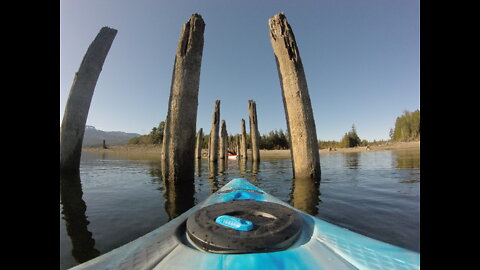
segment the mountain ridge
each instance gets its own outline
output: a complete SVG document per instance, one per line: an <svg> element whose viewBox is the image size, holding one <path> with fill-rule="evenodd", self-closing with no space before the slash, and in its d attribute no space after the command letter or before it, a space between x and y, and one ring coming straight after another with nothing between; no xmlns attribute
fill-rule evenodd
<svg viewBox="0 0 480 270"><path fill-rule="evenodd" d="M129 133L121 131L105 131L97 129L94 126L86 125L85 130L82 147L95 147L102 146L104 139L107 146L112 145L125 145L131 138L141 136L141 134L133 133Z"/></svg>

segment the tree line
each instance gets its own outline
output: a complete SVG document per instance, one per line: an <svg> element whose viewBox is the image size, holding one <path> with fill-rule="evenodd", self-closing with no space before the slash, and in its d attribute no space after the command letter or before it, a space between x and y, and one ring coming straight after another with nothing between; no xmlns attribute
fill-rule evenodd
<svg viewBox="0 0 480 270"><path fill-rule="evenodd" d="M347 148L361 146L365 146L377 144L381 143L381 141L368 142L367 140L361 140L357 133L355 125L353 123L351 130L345 133L341 140L339 141L330 140L332 141L318 141L320 150L321 149L334 148Z"/></svg>
<svg viewBox="0 0 480 270"><path fill-rule="evenodd" d="M270 150L277 149L289 149L289 141L287 133L281 129L279 130L275 130L268 133L260 136L260 143L259 145L260 149L266 149ZM149 134L133 138L128 141L128 145L143 144L151 144L158 145L162 144L165 122L163 121L159 123L158 127L153 127ZM235 148L233 147L236 143L236 140L239 140L240 134L237 134L228 136L229 148ZM202 148L208 148L209 140L209 134L203 136L202 144ZM247 144L247 148L251 148L251 144L250 135L246 133Z"/></svg>
<svg viewBox="0 0 480 270"><path fill-rule="evenodd" d="M405 110L402 116L396 118L395 125L389 132L390 142L397 141L412 141L420 139L420 110L412 112ZM363 146L369 146L383 144L389 141L384 140L375 140L371 141L363 140L358 136L355 125L353 123L351 130L346 132L340 141L324 141L318 140L319 149L336 148L343 148ZM260 141L259 145L260 149L271 150L286 149L290 149L289 134L281 129L279 129L260 136ZM163 120L157 127L153 127L149 134L133 138L129 140L128 144L152 144L157 145L162 143L165 124ZM237 140L239 140L240 134L228 135L229 148L233 150ZM208 148L209 140L209 134L203 136L203 143L202 148ZM247 148L251 148L250 134L247 134Z"/></svg>
<svg viewBox="0 0 480 270"><path fill-rule="evenodd" d="M144 135L130 139L127 144L153 144L155 145L162 144L163 140L164 133L165 123L164 121L161 121L158 126L159 127L153 127L150 133L146 135Z"/></svg>
<svg viewBox="0 0 480 270"><path fill-rule="evenodd" d="M413 112L409 112L408 110L404 110L404 112L402 116L396 118L395 125L394 129L390 129L389 135L392 141L409 141L420 140L420 110L417 109Z"/></svg>

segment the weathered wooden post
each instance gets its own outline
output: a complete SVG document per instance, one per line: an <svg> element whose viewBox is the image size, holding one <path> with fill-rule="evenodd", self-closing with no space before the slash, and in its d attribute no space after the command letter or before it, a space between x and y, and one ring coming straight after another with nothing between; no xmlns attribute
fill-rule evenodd
<svg viewBox="0 0 480 270"><path fill-rule="evenodd" d="M208 166L209 172L209 179L211 179L217 176L218 174L218 167L216 162L209 162Z"/></svg>
<svg viewBox="0 0 480 270"><path fill-rule="evenodd" d="M167 169L167 157L168 157L166 149L168 149L167 143L167 139L169 135L168 132L168 123L166 118L164 122L165 123L164 126L162 145L161 152L161 167L162 177L164 180L168 176ZM168 119L168 114L167 117Z"/></svg>
<svg viewBox="0 0 480 270"><path fill-rule="evenodd" d="M80 164L81 152L82 145L88 113L95 87L107 55L110 49L118 30L107 27L103 27L90 45L80 65L79 69L74 78L67 101L60 131L60 172L64 174L78 173Z"/></svg>
<svg viewBox="0 0 480 270"><path fill-rule="evenodd" d="M255 101L251 100L248 101L248 105L250 124L250 131L252 150L252 160L255 161L260 161L260 156L259 147L260 137L258 129L257 114L256 109L256 105Z"/></svg>
<svg viewBox="0 0 480 270"><path fill-rule="evenodd" d="M222 120L221 123L220 140L219 145L218 158L223 160L228 158L227 150L228 148L228 134L226 128L226 124L225 120Z"/></svg>
<svg viewBox="0 0 480 270"><path fill-rule="evenodd" d="M217 163L218 167L218 171L220 174L221 175L225 172L226 168L226 165L228 161L227 159L219 159Z"/></svg>
<svg viewBox="0 0 480 270"><path fill-rule="evenodd" d="M247 141L246 137L245 120L243 119L241 119L241 130L240 149L240 158L245 159L247 159Z"/></svg>
<svg viewBox="0 0 480 270"><path fill-rule="evenodd" d="M299 177L307 177L319 179L321 174L320 167L320 159L314 118L305 75L302 63L293 32L283 12L269 19L270 33L270 39L273 49L276 61L281 86L282 90L283 100L290 139L293 173L294 178Z"/></svg>
<svg viewBox="0 0 480 270"><path fill-rule="evenodd" d="M202 158L202 154L203 136L203 128L200 128L197 134L196 142L195 159L200 159Z"/></svg>
<svg viewBox="0 0 480 270"><path fill-rule="evenodd" d="M240 137L241 136L237 135L235 137L235 152L237 156L239 156L240 150Z"/></svg>
<svg viewBox="0 0 480 270"><path fill-rule="evenodd" d="M195 166L196 170L195 172L195 176L200 177L202 173L202 160L200 157L199 159L195 159Z"/></svg>
<svg viewBox="0 0 480 270"><path fill-rule="evenodd" d="M167 116L165 123L165 129L163 141L163 164L164 180L171 181L175 184L179 181L193 181L194 177L194 162L197 110L201 63L204 41L204 32L205 24L202 18L199 14L193 14L187 22L183 25L176 52L174 67L170 92L169 105Z"/></svg>
<svg viewBox="0 0 480 270"><path fill-rule="evenodd" d="M220 100L216 100L215 103L214 112L212 118L212 124L209 141L208 158L209 162L217 162L218 156L218 151L219 131L220 109Z"/></svg>

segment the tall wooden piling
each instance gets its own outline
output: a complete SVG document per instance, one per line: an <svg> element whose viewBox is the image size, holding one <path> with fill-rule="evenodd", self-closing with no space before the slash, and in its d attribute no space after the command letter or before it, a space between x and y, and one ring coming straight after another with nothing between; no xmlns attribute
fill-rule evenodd
<svg viewBox="0 0 480 270"><path fill-rule="evenodd" d="M215 102L214 111L212 118L212 124L209 141L208 158L209 162L217 162L218 156L218 150L219 132L220 110L220 100L216 100Z"/></svg>
<svg viewBox="0 0 480 270"><path fill-rule="evenodd" d="M243 119L241 119L241 129L240 148L240 158L247 159L247 140L246 135L245 120Z"/></svg>
<svg viewBox="0 0 480 270"><path fill-rule="evenodd" d="M205 24L202 18L199 14L193 14L187 22L183 25L176 52L170 92L169 104L167 116L165 123L165 129L163 141L163 155L162 170L166 181L172 181L176 183L179 181L193 181L194 175L194 162L197 110L201 63L204 41L204 32Z"/></svg>
<svg viewBox="0 0 480 270"><path fill-rule="evenodd" d="M203 136L203 128L200 128L197 134L196 142L195 153L195 159L200 159L202 158L202 154Z"/></svg>
<svg viewBox="0 0 480 270"><path fill-rule="evenodd" d="M168 120L167 122L168 115L164 122L164 126L162 143L161 154L161 164L162 178L165 179L168 175L167 170L166 172L167 166L167 159L166 159L168 156L166 149L168 149L167 140L168 136L169 138L168 129Z"/></svg>
<svg viewBox="0 0 480 270"><path fill-rule="evenodd" d="M248 101L248 105L250 124L250 134L251 138L252 156L252 160L255 161L260 161L260 156L259 147L260 137L258 129L257 114L256 109L256 105L255 101L251 100Z"/></svg>
<svg viewBox="0 0 480 270"><path fill-rule="evenodd" d="M79 172L82 145L88 113L95 87L107 55L110 49L118 30L107 27L103 27L90 45L81 63L78 71L75 75L66 104L65 110L60 131L60 173L74 174Z"/></svg>
<svg viewBox="0 0 480 270"><path fill-rule="evenodd" d="M199 159L195 159L195 166L196 170L195 171L195 175L196 177L200 177L202 174L202 160L200 157Z"/></svg>
<svg viewBox="0 0 480 270"><path fill-rule="evenodd" d="M218 158L222 160L228 159L228 155L227 151L228 147L228 134L226 128L226 124L225 120L222 120L221 123L220 139L219 146L218 154Z"/></svg>
<svg viewBox="0 0 480 270"><path fill-rule="evenodd" d="M273 49L276 61L282 92L283 100L290 139L293 173L294 178L299 177L308 177L316 179L320 179L320 162L319 151L314 118L305 75L303 66L293 32L283 12L269 19L270 33L270 39Z"/></svg>
<svg viewBox="0 0 480 270"><path fill-rule="evenodd" d="M239 156L240 150L240 137L241 136L237 135L234 137L235 141L234 139L235 143L235 153L238 157Z"/></svg>

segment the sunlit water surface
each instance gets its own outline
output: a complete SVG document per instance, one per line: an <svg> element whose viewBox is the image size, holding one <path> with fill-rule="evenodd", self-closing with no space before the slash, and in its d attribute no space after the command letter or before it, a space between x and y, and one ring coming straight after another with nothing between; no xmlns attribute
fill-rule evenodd
<svg viewBox="0 0 480 270"><path fill-rule="evenodd" d="M208 163L204 161L196 165L194 193L183 199L182 194L167 194L161 176L160 162L149 157L135 157L102 153L83 152L79 178L69 182L76 183L62 186L60 210L60 269L66 269L125 244L157 228L180 214L182 210L203 200L234 178L243 177L270 194L308 213L327 221L373 238L415 251L420 251L420 149L408 149L351 153L329 153L320 155L322 175L320 184L293 180L291 160L283 158L264 159L257 165L250 161L245 164L235 161L229 161L226 167L210 171Z"/></svg>

